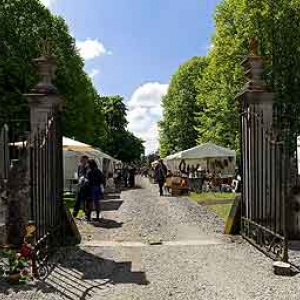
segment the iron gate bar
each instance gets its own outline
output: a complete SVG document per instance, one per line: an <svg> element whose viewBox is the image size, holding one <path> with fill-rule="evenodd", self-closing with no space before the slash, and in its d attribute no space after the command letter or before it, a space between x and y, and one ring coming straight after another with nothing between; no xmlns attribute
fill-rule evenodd
<svg viewBox="0 0 300 300"><path fill-rule="evenodd" d="M285 171L288 167L285 162L285 157L287 154L284 148L284 143L278 134L273 136L273 131L266 130L261 118L257 112L257 107L252 110L242 114L243 124L243 130L245 138L243 148L244 154L244 174L247 174L244 179L243 190L243 207L248 209L243 209L242 224L242 236L273 258L279 258L288 262L288 242L285 216L287 199L285 195L286 189L284 188L287 178L282 173L282 167ZM272 238L268 236L270 235L277 239L269 250L268 248L268 241ZM265 160L265 157L270 158Z"/></svg>
<svg viewBox="0 0 300 300"><path fill-rule="evenodd" d="M287 252L285 250L285 245L288 245L288 239L275 233L267 228L255 222L250 220L251 219L242 218L242 227L243 231L242 235L244 239L245 239L251 244L262 252L268 256L273 259L280 259L283 261L289 261L284 259ZM255 237L257 237L256 240L253 236L253 230L249 227L254 226L257 230ZM244 228L247 227L247 230Z"/></svg>

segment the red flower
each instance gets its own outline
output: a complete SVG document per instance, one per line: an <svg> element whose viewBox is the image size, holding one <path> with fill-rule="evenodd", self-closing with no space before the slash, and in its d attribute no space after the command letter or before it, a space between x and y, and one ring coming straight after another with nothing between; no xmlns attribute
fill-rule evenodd
<svg viewBox="0 0 300 300"><path fill-rule="evenodd" d="M24 244L24 246L23 244L20 250L21 255L25 258L30 259L32 256L32 247L31 249L30 245L28 245Z"/></svg>

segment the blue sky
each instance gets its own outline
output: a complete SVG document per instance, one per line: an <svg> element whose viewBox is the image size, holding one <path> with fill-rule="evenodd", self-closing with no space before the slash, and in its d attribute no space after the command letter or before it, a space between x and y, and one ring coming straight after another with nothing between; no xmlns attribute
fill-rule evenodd
<svg viewBox="0 0 300 300"><path fill-rule="evenodd" d="M128 117L130 130L147 141L146 144L147 152L151 152L157 148L158 133L156 123L161 117L160 98L166 93L170 77L176 70L181 63L196 55L205 55L209 49L211 36L214 30L213 20L212 16L216 5L221 0L81 0L40 0L55 13L63 16L69 25L70 31L77 41L77 45L82 55L85 59L85 67L87 72L91 77L100 94L110 95L119 94L125 97L129 110Z"/></svg>

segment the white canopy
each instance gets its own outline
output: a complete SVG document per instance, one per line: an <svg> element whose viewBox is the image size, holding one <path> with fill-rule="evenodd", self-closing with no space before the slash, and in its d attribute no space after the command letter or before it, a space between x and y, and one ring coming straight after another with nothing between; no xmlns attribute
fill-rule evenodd
<svg viewBox="0 0 300 300"><path fill-rule="evenodd" d="M213 158L233 157L237 156L234 150L231 150L217 145L212 143L207 143L192 148L187 150L185 150L169 156L165 158L165 160L182 159L194 159Z"/></svg>
<svg viewBox="0 0 300 300"><path fill-rule="evenodd" d="M164 160L170 170L178 172L181 160L185 160L187 165L196 167L197 166L202 170L214 170L220 172L224 175L230 175L234 173L235 167L235 159L236 155L235 151L223 147L212 143L206 143L174 154L167 157Z"/></svg>
<svg viewBox="0 0 300 300"><path fill-rule="evenodd" d="M67 137L63 137L64 175L64 186L65 190L70 189L71 183L71 179L75 179L77 172L78 165L78 161L81 156L85 155L91 158L95 159L100 169L106 173L114 171L114 164L118 164L120 162L97 148L94 148L90 145L83 143ZM11 145L18 147L23 147L27 145L27 141L23 142L17 142Z"/></svg>
<svg viewBox="0 0 300 300"><path fill-rule="evenodd" d="M119 161L110 156L99 149L98 148L94 148L90 145L65 137L63 137L64 166L64 190L73 190L72 179L76 179L77 170L78 166L78 161L81 156L85 155L91 158L95 159L100 169L107 174L109 172L114 172L114 163L119 163Z"/></svg>
<svg viewBox="0 0 300 300"><path fill-rule="evenodd" d="M119 163L120 162L102 151L98 148L94 148L90 145L80 142L70 138L64 137L63 138L63 150L66 151L71 151L81 153L80 156L82 155L93 156L99 156L103 158L106 158L117 163ZM23 147L27 145L27 141L23 141L25 142L15 142L10 145L18 147Z"/></svg>
<svg viewBox="0 0 300 300"><path fill-rule="evenodd" d="M65 137L63 137L63 150L68 151L72 151L79 152L83 153L79 155L96 156L97 156L108 159L112 161L118 163L116 162L120 162L102 151L98 148L94 148L90 145Z"/></svg>

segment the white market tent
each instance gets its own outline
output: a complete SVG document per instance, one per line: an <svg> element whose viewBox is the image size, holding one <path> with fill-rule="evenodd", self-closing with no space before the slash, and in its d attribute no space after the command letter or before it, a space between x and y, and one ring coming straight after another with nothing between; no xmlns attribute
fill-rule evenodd
<svg viewBox="0 0 300 300"><path fill-rule="evenodd" d="M85 155L91 158L95 159L100 169L105 172L113 172L114 168L114 163L116 164L120 162L113 158L99 149L93 147L87 144L82 143L73 139L68 138L63 136L63 142L64 164L64 189L68 190L72 189L72 179L76 179L77 175L78 161L81 155Z"/></svg>
<svg viewBox="0 0 300 300"><path fill-rule="evenodd" d="M94 148L90 145L65 137L63 137L63 152L64 174L64 190L72 190L72 179L76 179L77 175L78 161L81 156L85 155L89 157L94 159L97 163L99 168L105 173L112 172L114 171L114 164L119 164L120 162L102 151L100 149ZM27 143L27 141L23 142L19 142L13 143L13 146L20 147L24 147Z"/></svg>
<svg viewBox="0 0 300 300"><path fill-rule="evenodd" d="M200 164L201 170L215 170L216 172L227 173L227 175L234 174L235 168L235 164L236 152L234 151L212 143L206 143L171 155L165 158L164 160L168 167L170 169L174 172L179 170L179 165L182 160L186 161L186 165L193 166Z"/></svg>

